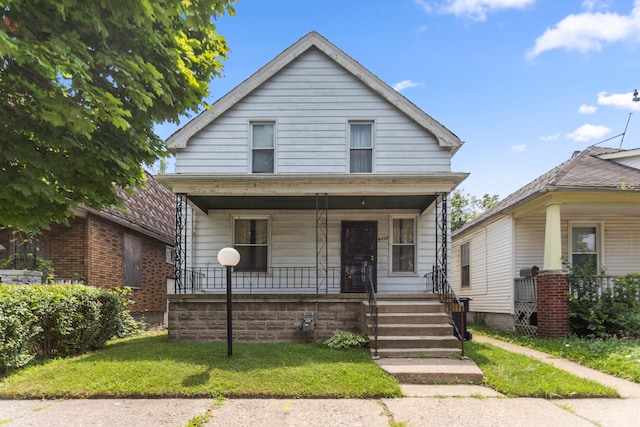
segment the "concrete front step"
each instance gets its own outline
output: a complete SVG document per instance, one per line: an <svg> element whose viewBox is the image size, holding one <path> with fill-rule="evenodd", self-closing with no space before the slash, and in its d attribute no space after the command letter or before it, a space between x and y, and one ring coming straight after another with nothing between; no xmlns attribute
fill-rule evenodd
<svg viewBox="0 0 640 427"><path fill-rule="evenodd" d="M411 301L393 300L389 301L385 300L377 301L378 311L380 314L385 313L442 313L442 305L438 300L418 301ZM365 305L368 311L368 302L364 302Z"/></svg>
<svg viewBox="0 0 640 427"><path fill-rule="evenodd" d="M447 323L429 324L382 324L378 323L378 336L450 336L453 332L452 326ZM373 327L369 325L368 332L369 336L373 334Z"/></svg>
<svg viewBox="0 0 640 427"><path fill-rule="evenodd" d="M382 336L378 335L378 349L384 348L388 349L392 348L396 349L405 348L447 348L458 349L458 339L452 336Z"/></svg>
<svg viewBox="0 0 640 427"><path fill-rule="evenodd" d="M378 325L385 324L449 324L449 319L447 315L443 313L378 313ZM367 311L366 316L369 322L370 315Z"/></svg>
<svg viewBox="0 0 640 427"><path fill-rule="evenodd" d="M384 371L397 378L400 383L409 384L478 384L482 382L484 377L481 371L473 361L467 358L449 358L445 359L423 358L405 358L401 359L387 358L383 357L375 361Z"/></svg>
<svg viewBox="0 0 640 427"><path fill-rule="evenodd" d="M374 358L448 358L455 357L460 355L460 350L456 348L378 348L377 355L374 348L370 350L371 356Z"/></svg>

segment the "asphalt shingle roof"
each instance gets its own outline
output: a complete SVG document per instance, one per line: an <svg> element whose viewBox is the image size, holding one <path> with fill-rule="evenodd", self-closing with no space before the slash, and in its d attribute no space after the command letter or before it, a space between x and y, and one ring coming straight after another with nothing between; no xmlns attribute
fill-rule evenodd
<svg viewBox="0 0 640 427"><path fill-rule="evenodd" d="M640 191L640 170L617 163L611 160L602 159L596 156L624 151L614 148L600 147L589 147L584 150L576 153L569 159L518 190L512 193L492 207L465 225L453 234L457 234L474 227L490 218L519 204L533 197L554 189L578 190L583 189L618 191L624 187L632 191Z"/></svg>
<svg viewBox="0 0 640 427"><path fill-rule="evenodd" d="M175 195L169 190L153 178L148 172L147 175L146 188L136 188L132 194L130 194L120 188L116 188L119 194L123 199L124 211L115 206L104 208L100 213L107 218L111 217L119 219L141 228L162 236L168 241L173 242L175 239Z"/></svg>

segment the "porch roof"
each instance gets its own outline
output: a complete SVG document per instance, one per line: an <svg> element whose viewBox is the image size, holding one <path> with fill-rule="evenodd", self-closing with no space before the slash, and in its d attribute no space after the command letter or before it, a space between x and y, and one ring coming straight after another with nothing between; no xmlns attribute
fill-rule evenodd
<svg viewBox="0 0 640 427"><path fill-rule="evenodd" d="M438 193L448 193L467 177L467 173L455 173L444 172L438 173L415 175L345 175L341 174L305 175L298 174L284 175L188 175L174 174L160 175L156 178L175 193L185 194L192 203L205 212L211 209L264 209L283 210L292 209L307 210L316 208L316 194L328 194L328 209L415 209L422 212L430 206Z"/></svg>

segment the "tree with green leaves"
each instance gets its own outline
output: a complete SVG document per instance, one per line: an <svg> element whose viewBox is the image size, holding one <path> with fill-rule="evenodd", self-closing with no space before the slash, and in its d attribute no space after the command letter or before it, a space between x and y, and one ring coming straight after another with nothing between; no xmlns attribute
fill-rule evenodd
<svg viewBox="0 0 640 427"><path fill-rule="evenodd" d="M456 189L451 195L451 227L453 232L458 229L481 213L495 205L499 200L499 196L486 194L479 198L468 193L463 193L464 189Z"/></svg>
<svg viewBox="0 0 640 427"><path fill-rule="evenodd" d="M216 32L215 20L225 14L234 15L232 0L0 0L0 56L0 199L0 225L31 232L48 228L51 223L64 223L72 214L71 209L81 203L97 209L121 203L114 185L129 190L144 183L143 164L149 165L167 155L163 141L154 132L153 125L167 121L177 123L180 115L197 111L207 106L204 100L209 94L211 79L220 76L228 50L226 40Z"/></svg>

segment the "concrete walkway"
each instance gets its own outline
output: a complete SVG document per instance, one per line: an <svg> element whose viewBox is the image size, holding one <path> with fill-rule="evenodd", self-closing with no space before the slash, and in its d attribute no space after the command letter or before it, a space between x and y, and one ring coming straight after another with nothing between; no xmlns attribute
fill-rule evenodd
<svg viewBox="0 0 640 427"><path fill-rule="evenodd" d="M613 377L543 353L484 337L473 337L477 342L486 342L539 359L581 377L588 378L617 389L624 399L574 399L552 400L528 398L505 398L487 387L468 385L400 385L407 397L394 399L232 399L218 401L207 399L105 399L52 401L48 400L18 401L0 400L0 425L4 427L41 426L154 426L184 427L194 417L209 413L211 417L206 427L223 426L281 427L313 426L326 427L339 426L388 427L394 422L404 422L408 427L429 426L559 426L611 426L640 427L640 385Z"/></svg>

